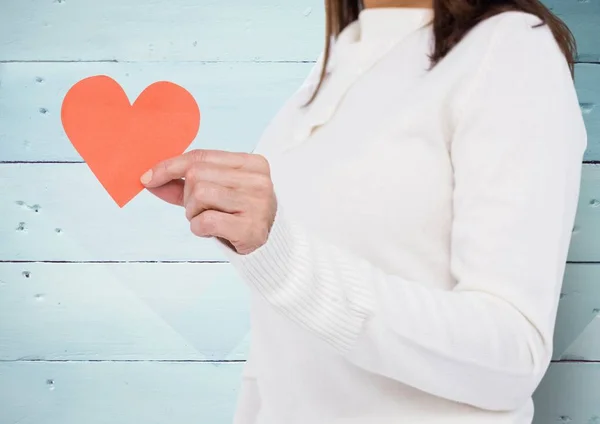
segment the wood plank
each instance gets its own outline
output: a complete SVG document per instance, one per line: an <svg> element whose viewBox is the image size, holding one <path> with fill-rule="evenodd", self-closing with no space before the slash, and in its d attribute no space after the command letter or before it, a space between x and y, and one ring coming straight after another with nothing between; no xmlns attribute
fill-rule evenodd
<svg viewBox="0 0 600 424"><path fill-rule="evenodd" d="M175 0L171 1L117 0L94 1L90 0L64 1L20 0L3 4L0 20L0 61L88 61L107 60L130 61L239 61L272 60L285 61L314 59L322 47L324 31L323 1L309 0L301 2L273 0L239 0L217 1Z"/></svg>
<svg viewBox="0 0 600 424"><path fill-rule="evenodd" d="M203 239L193 236L181 208L166 204L144 191L121 210L111 199L84 164L0 164L0 192L4 194L0 205L0 241L0 260L78 261L137 260L152 261L156 260L187 261L199 260L222 261L226 258L212 239Z"/></svg>
<svg viewBox="0 0 600 424"><path fill-rule="evenodd" d="M600 161L600 64L581 64L576 66L575 73L575 84L588 135L588 146L584 158L585 161ZM599 16L598 21L600 23L600 17ZM600 24L597 26L600 30Z"/></svg>
<svg viewBox="0 0 600 424"><path fill-rule="evenodd" d="M243 363L210 364L206 363L140 362L114 362L92 363L84 362L50 363L0 362L0 422L4 424L107 424L155 424L173 423L182 424L231 424Z"/></svg>
<svg viewBox="0 0 600 424"><path fill-rule="evenodd" d="M576 361L585 360L591 360L598 361L600 357L600 309L596 307L593 309L594 313L594 317L591 321L579 334L561 356L562 360ZM598 295L596 295L594 304L598 305L599 301ZM570 334L574 336L577 335L577 331ZM596 287L595 291L597 294L598 290Z"/></svg>
<svg viewBox="0 0 600 424"><path fill-rule="evenodd" d="M597 40L600 40L600 3L593 0L545 0L543 3L550 7L555 14L564 21L573 33L576 39L578 47L580 61L593 62L600 62L600 45Z"/></svg>
<svg viewBox="0 0 600 424"><path fill-rule="evenodd" d="M0 366L0 398L5 408L0 408L0 422L26 424L91 424L172 423L184 424L191 423L230 424L234 413L242 363L213 364L158 362L110 362L94 363L80 362L52 363L2 362ZM594 424L600 421L600 403L597 398L600 391L600 364L561 363L552 365L534 397L536 409L534 424L564 423L575 424Z"/></svg>
<svg viewBox="0 0 600 424"><path fill-rule="evenodd" d="M94 264L0 263L0 360L245 360L249 338L249 326L247 289L229 264L158 263Z"/></svg>
<svg viewBox="0 0 600 424"><path fill-rule="evenodd" d="M600 264L568 264L566 270L562 288L554 336L553 360L600 360Z"/></svg>
<svg viewBox="0 0 600 424"><path fill-rule="evenodd" d="M298 3L290 1L264 0L255 1L231 0L226 3L188 0L179 0L168 2L146 2L139 0L95 2L91 0L63 1L22 0L6 4L0 17L0 61L89 60L145 61L248 60L312 60L322 47L324 17L323 2L313 0ZM600 37L600 7L596 1L560 0L543 0L572 30L579 44L580 61L600 61L600 47L597 42Z"/></svg>
<svg viewBox="0 0 600 424"><path fill-rule="evenodd" d="M0 192L4 194L0 206L0 241L0 260L107 261L111 260L128 261L222 261L227 260L212 239L199 239L192 235L182 209L160 201L144 191L123 209L117 207L84 164L0 164ZM600 206L600 165L585 164L578 213L569 256L570 261L600 261Z"/></svg>
<svg viewBox="0 0 600 424"><path fill-rule="evenodd" d="M149 85L158 80L168 80L181 85L192 93L200 106L202 117L200 130L192 147L213 148L237 151L252 151L264 128L283 103L300 85L314 64L308 63L295 64L283 63L252 64L152 63L12 63L0 65L0 161L82 161L80 157L67 139L61 124L60 111L63 98L71 86L80 80L91 75L103 74L112 77L122 85L132 101Z"/></svg>
<svg viewBox="0 0 600 424"><path fill-rule="evenodd" d="M600 164L585 164L583 172L577 214L570 247L569 256L569 261L590 262L596 262L600 261L600 227L598 224L600 217Z"/></svg>
<svg viewBox="0 0 600 424"><path fill-rule="evenodd" d="M87 264L83 263L0 263L0 360L213 360L240 360L246 358L249 340L248 291L230 264L148 263ZM565 276L555 332L554 359L600 360L600 264L569 264Z"/></svg>
<svg viewBox="0 0 600 424"><path fill-rule="evenodd" d="M288 97L297 89L312 67L313 63L289 64L249 64L149 63L145 64L117 63L13 63L0 65L0 116L5 124L0 126L0 161L81 161L80 157L65 136L60 119L60 109L63 97L73 84L90 75L107 74L122 84L130 99L135 99L147 85L159 80L170 80L188 89L196 97L202 112L201 128L192 148L213 148L237 151L251 151L265 127ZM582 64L576 68L576 85L589 135L589 142L585 160L600 160L600 65Z"/></svg>
<svg viewBox="0 0 600 424"><path fill-rule="evenodd" d="M595 424L600 423L600 363L554 363L550 368L534 396L535 410L535 416L533 424Z"/></svg>

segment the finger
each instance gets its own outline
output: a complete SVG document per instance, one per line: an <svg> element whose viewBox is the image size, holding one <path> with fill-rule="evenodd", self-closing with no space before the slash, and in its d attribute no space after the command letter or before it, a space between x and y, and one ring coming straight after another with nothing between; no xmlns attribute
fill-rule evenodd
<svg viewBox="0 0 600 424"><path fill-rule="evenodd" d="M186 175L186 180L193 184L201 182L208 182L224 186L225 187L238 189L252 189L256 187L261 187L270 181L270 176L260 173L244 170L231 168L220 165L205 163L207 164L197 165L190 169Z"/></svg>
<svg viewBox="0 0 600 424"><path fill-rule="evenodd" d="M243 185L244 180L250 179L251 175L241 174L236 174L240 171L212 164L207 164L199 165L197 164L189 169L185 176L184 197L184 205L187 205L188 200L195 189L196 185L220 185L227 188L238 188Z"/></svg>
<svg viewBox="0 0 600 424"><path fill-rule="evenodd" d="M240 152L230 152L218 150L209 150L197 149L173 158L168 159L159 163L141 177L142 183L147 187L156 187L164 184L170 180L184 178L190 167L195 164L211 164L234 169L244 170L248 172L255 172L270 175L270 168L269 163L266 158L260 155Z"/></svg>
<svg viewBox="0 0 600 424"><path fill-rule="evenodd" d="M169 182L170 181L184 178L193 161L190 155L183 154L160 162L141 177L141 182L148 188L153 188L161 186Z"/></svg>
<svg viewBox="0 0 600 424"><path fill-rule="evenodd" d="M177 180L169 181L168 183L158 187L152 188L147 188L151 193L167 203L173 204L179 206L184 206L184 180L179 179Z"/></svg>
<svg viewBox="0 0 600 424"><path fill-rule="evenodd" d="M224 212L212 210L208 210L192 218L190 222L190 228L192 233L200 237L215 237L226 240L234 246L238 244L247 226L246 218L237 215L229 214Z"/></svg>
<svg viewBox="0 0 600 424"><path fill-rule="evenodd" d="M186 218L190 221L195 217L210 209L225 212L230 214L242 212L245 206L250 205L250 199L244 194L238 191L219 185L207 182L203 182L195 185L185 202Z"/></svg>
<svg viewBox="0 0 600 424"><path fill-rule="evenodd" d="M269 173L269 164L265 157L260 155L242 152L233 152L218 150L202 149L198 149L186 153L190 155L195 163L207 163L235 169L239 169L251 172L264 172Z"/></svg>

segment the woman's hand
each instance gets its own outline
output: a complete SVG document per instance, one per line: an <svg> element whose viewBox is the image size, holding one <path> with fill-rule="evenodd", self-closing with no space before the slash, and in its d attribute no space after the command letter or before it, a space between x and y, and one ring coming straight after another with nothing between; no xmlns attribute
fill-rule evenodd
<svg viewBox="0 0 600 424"><path fill-rule="evenodd" d="M277 203L270 174L270 165L262 155L211 150L194 150L161 162L143 175L141 181L149 191L166 202L184 207L186 217L190 223L191 232L200 237L216 237L226 242L240 254L249 254L263 245L267 240L277 209Z"/></svg>

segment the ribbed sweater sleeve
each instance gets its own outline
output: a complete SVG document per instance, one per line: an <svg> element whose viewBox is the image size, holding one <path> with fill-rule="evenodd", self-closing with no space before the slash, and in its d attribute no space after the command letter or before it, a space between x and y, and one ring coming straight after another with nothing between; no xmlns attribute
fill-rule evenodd
<svg viewBox="0 0 600 424"><path fill-rule="evenodd" d="M267 243L249 255L240 255L221 244L232 265L238 270L245 282L277 310L360 367L437 396L489 410L512 410L527 402L549 365L557 304L578 200L582 158L587 140L578 101L567 65L547 26L533 29L524 15L520 24L512 26L498 25L497 33L470 92L464 93L451 143L450 153L454 172L453 222L451 232L451 271L458 284L451 290L434 289L431 284L388 274L367 261L313 233L286 215L285 203L280 205ZM389 202L402 202L402 193Z"/></svg>

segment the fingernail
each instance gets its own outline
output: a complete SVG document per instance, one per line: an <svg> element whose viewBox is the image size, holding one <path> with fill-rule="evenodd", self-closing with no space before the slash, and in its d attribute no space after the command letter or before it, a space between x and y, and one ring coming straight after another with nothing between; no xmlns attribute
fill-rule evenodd
<svg viewBox="0 0 600 424"><path fill-rule="evenodd" d="M152 170L148 170L147 172L142 175L141 180L142 184L147 184L151 181L153 173Z"/></svg>

